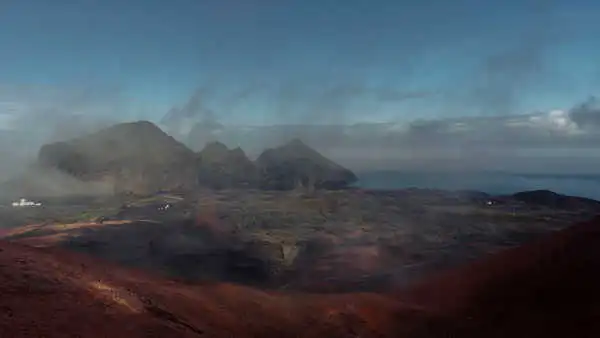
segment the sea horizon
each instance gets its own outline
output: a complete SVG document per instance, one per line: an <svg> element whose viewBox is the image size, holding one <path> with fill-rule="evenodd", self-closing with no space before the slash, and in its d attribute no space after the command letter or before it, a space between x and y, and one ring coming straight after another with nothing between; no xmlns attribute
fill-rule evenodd
<svg viewBox="0 0 600 338"><path fill-rule="evenodd" d="M386 170L357 171L358 181L353 185L360 188L387 190L413 188L449 190L470 190L479 191L493 195L501 195L512 194L523 191L540 190L550 190L557 193L600 200L600 175L590 174L571 174L559 173L555 174L541 173L527 173L492 171L483 171L463 172L457 171L451 172Z"/></svg>

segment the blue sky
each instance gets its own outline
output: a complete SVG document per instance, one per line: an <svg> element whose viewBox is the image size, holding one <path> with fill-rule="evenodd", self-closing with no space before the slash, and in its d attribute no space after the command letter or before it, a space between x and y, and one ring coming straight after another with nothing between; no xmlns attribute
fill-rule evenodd
<svg viewBox="0 0 600 338"><path fill-rule="evenodd" d="M600 91L600 22L597 18L600 4L593 1L514 1L458 0L454 1L350 0L226 0L101 0L2 0L0 6L0 89L31 88L64 93L83 89L100 94L85 104L93 105L101 101L121 100L127 103L101 113L117 118L130 117L158 120L174 105L182 106L194 92L201 91L203 111L211 111L223 122L245 123L386 121L452 117L470 115L517 114L539 110L566 109ZM39 96L22 94L18 100L36 100Z"/></svg>

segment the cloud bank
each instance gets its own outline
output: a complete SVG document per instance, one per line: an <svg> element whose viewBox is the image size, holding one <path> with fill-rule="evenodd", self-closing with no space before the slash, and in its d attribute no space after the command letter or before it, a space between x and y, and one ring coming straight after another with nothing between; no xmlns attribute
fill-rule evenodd
<svg viewBox="0 0 600 338"><path fill-rule="evenodd" d="M523 115L504 115L421 120L398 123L331 124L327 125L293 124L262 126L241 126L222 124L215 128L199 123L186 140L192 148L199 149L209 140L218 140L233 146L240 146L254 156L264 148L280 144L296 137L300 138L332 157L354 168L368 170L372 169L461 170L496 170L550 172L594 172L600 163L600 119L600 103L593 97L569 110L554 110Z"/></svg>
<svg viewBox="0 0 600 338"><path fill-rule="evenodd" d="M10 178L21 171L34 159L40 147L44 143L69 139L120 121L116 116L123 111L126 103L119 90L114 88L95 88L77 87L69 88L49 86L34 86L0 85L0 157L0 181Z"/></svg>
<svg viewBox="0 0 600 338"><path fill-rule="evenodd" d="M273 147L295 138L300 138L329 156L356 170L494 170L548 172L554 173L567 172L594 173L600 164L600 101L593 96L570 109L534 113L523 115L498 114L464 117L414 120L401 122L349 123L343 119L326 123L313 124L316 119L304 118L305 123L276 123L257 126L240 124L235 119L217 118L205 97L207 92L199 89L181 108L174 108L158 123L168 132L172 133L169 127L176 126L181 133L174 135L197 151L207 142L218 140L232 146L240 146L252 156L269 147ZM52 88L13 87L0 87L0 150L3 160L0 166L0 179L13 174L36 154L42 143L67 139L128 119L124 112L119 119L114 117L127 110L127 106L118 90L59 90ZM350 86L332 86L330 91L318 92L327 104L343 103L353 95L370 95L379 100L409 100L435 96L436 92L400 90L382 87Z"/></svg>

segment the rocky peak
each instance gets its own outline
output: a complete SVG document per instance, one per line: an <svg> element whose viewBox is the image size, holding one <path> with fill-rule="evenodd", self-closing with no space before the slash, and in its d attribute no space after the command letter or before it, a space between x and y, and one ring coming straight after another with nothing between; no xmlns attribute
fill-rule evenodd
<svg viewBox="0 0 600 338"><path fill-rule="evenodd" d="M222 143L218 142L211 142L198 154L199 168L199 181L201 185L216 188L249 187L256 186L257 176L257 170L255 164L249 159L240 147L230 150Z"/></svg>
<svg viewBox="0 0 600 338"><path fill-rule="evenodd" d="M209 162L225 160L229 157L230 151L225 144L220 142L216 141L208 143L198 154L198 157L203 161L207 161Z"/></svg>
<svg viewBox="0 0 600 338"><path fill-rule="evenodd" d="M261 175L261 187L268 189L288 190L299 187L314 188L342 188L356 181L356 177L354 173L338 164L330 160L298 139L294 139L283 146L266 150L258 157L257 162Z"/></svg>

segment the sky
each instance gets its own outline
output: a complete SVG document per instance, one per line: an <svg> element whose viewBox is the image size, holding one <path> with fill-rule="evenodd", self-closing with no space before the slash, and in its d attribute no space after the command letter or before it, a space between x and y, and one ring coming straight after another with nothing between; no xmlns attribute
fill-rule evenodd
<svg viewBox="0 0 600 338"><path fill-rule="evenodd" d="M502 142L512 116L521 115L529 123L555 135L557 128L568 135L582 135L590 119L577 123L569 112L600 91L599 3L589 0L507 0L503 1L461 0L449 1L367 0L127 0L0 0L0 131L35 130L47 140L118 121L143 119L168 124L187 123L191 120L214 120L227 125L390 123L389 127L404 123L404 138L387 137L378 142L394 149L393 142L410 141L413 147L425 138L414 133L428 130L428 148L433 139L445 144L449 138L413 124L418 120L449 121L478 118L477 126L487 126L487 130L452 135L453 144L480 143L484 138ZM539 148L540 138L532 135L531 128L524 132L512 138ZM544 143L552 148L594 143L564 141L560 136Z"/></svg>
<svg viewBox="0 0 600 338"><path fill-rule="evenodd" d="M1 0L0 5L0 85L22 87L33 97L46 89L69 91L102 91L105 99L119 100L120 108L109 113L119 117L141 117L158 120L173 106L182 106L193 93L200 91L205 108L224 121L255 124L278 122L304 122L317 117L325 122L381 121L484 114L514 114L542 110L568 108L600 90L600 45L592 43L600 32L600 24L596 18L599 4L592 1L487 1L463 0L451 1L353 0L337 1L327 0L279 1L271 0L185 1L133 0L127 1L105 0Z"/></svg>

